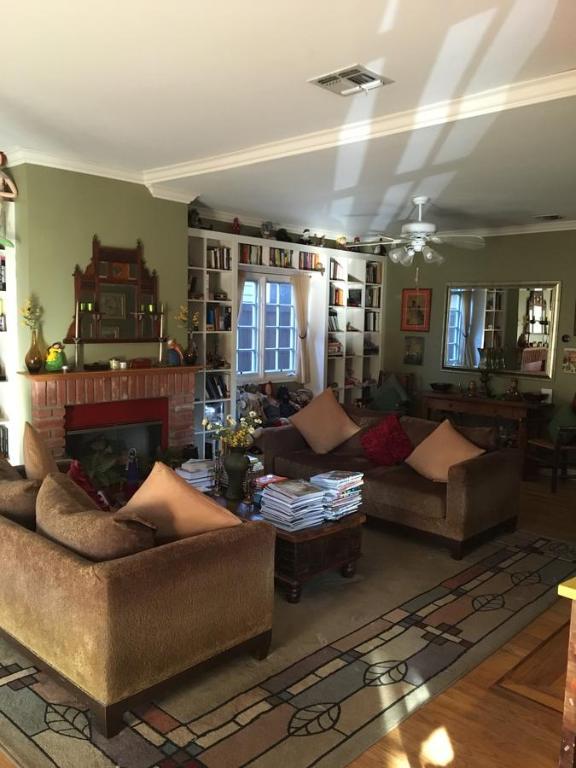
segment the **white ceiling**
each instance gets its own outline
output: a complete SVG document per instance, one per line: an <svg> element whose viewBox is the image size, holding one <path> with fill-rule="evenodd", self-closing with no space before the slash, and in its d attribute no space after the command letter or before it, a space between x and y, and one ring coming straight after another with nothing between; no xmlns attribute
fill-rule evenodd
<svg viewBox="0 0 576 768"><path fill-rule="evenodd" d="M15 160L36 162L152 183L155 194L184 199L195 197L217 209L356 234L406 215L406 202L412 194L431 192L439 206L454 211L441 222L455 228L526 223L533 214L557 212L576 220L576 75L567 71L576 70L576 3L571 0L367 0L355 4L323 0L282 2L271 0L222 0L215 2L116 0L50 0L20 0L10 6L9 29L3 33L0 90L0 146ZM368 95L341 98L311 86L308 79L357 62L370 66L396 82ZM346 129L357 126L351 138Z"/></svg>

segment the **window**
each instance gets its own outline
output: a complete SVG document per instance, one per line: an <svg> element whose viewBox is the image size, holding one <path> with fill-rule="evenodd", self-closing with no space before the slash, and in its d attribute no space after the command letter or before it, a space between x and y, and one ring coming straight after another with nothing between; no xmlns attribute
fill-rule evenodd
<svg viewBox="0 0 576 768"><path fill-rule="evenodd" d="M244 285L241 309L238 322L237 351L237 370L239 375L254 378L275 377L280 378L287 375L294 375L296 371L296 359L297 337L294 291L291 282L278 280L268 280L263 276L256 279L247 280Z"/></svg>

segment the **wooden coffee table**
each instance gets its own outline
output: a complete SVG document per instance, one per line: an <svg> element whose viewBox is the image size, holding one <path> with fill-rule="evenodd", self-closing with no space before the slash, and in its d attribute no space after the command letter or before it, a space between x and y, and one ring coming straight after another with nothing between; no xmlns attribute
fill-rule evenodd
<svg viewBox="0 0 576 768"><path fill-rule="evenodd" d="M367 520L363 513L358 512L338 520L296 532L287 532L276 528L275 576L277 581L286 586L286 599L291 603L297 603L300 599L303 585L315 576L329 570L340 569L343 577L348 578L354 575L357 561L361 554L361 544L362 524Z"/></svg>

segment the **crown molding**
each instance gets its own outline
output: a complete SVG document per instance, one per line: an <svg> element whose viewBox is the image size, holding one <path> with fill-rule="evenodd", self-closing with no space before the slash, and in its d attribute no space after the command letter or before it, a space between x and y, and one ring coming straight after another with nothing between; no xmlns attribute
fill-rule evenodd
<svg viewBox="0 0 576 768"><path fill-rule="evenodd" d="M145 185L154 198L175 202L183 203L188 205L196 199L199 195L192 193L180 192L173 190L166 186L153 183L145 183ZM144 183L141 180L140 183Z"/></svg>
<svg viewBox="0 0 576 768"><path fill-rule="evenodd" d="M126 169L120 169L103 166L93 163L38 151L20 147L11 150L8 156L10 166L16 166L24 164L30 164L102 177L139 184L143 183L142 173L137 171L130 171Z"/></svg>
<svg viewBox="0 0 576 768"><path fill-rule="evenodd" d="M484 237L490 237L520 235L557 232L562 231L576 230L576 220L561 220L559 221L512 225L498 227L465 229L459 230L443 230L437 233L440 237L444 235L458 236L461 235L478 235Z"/></svg>
<svg viewBox="0 0 576 768"><path fill-rule="evenodd" d="M481 116L560 99L576 96L576 70L570 70L549 76L516 83L398 113L315 132L299 135L286 140L257 145L241 150L191 161L145 170L143 176L146 183L157 183L226 170L345 145Z"/></svg>

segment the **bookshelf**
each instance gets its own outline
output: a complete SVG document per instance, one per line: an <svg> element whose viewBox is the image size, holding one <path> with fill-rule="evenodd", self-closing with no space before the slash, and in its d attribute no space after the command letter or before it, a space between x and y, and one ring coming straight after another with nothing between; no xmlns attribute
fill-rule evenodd
<svg viewBox="0 0 576 768"><path fill-rule="evenodd" d="M234 412L235 396L235 340L237 309L237 243L223 234L211 232L188 236L188 327L189 347L197 350L198 364L205 367L196 374L194 417L194 438L201 458L210 458L216 455L218 447L201 425L204 418L221 421Z"/></svg>
<svg viewBox="0 0 576 768"><path fill-rule="evenodd" d="M326 349L326 385L332 387L341 403L349 405L365 401L372 387L376 385L381 367L382 356L381 351L384 265L383 260L367 255L355 254L339 251L331 251L327 279L328 327Z"/></svg>
<svg viewBox="0 0 576 768"><path fill-rule="evenodd" d="M22 418L16 418L16 411L22 407L22 397L16 375L19 368L18 349L18 325L19 321L16 292L16 257L15 248L0 249L0 314L1 318L0 329L0 456L7 457L15 464L20 463L20 434L22 430ZM13 206L7 205L8 213L6 231L7 237L14 242L14 213Z"/></svg>
<svg viewBox="0 0 576 768"><path fill-rule="evenodd" d="M204 433L201 423L203 418L225 418L228 414L235 415L236 390L241 383L235 372L236 326L238 311L238 272L272 275L309 274L311 279L309 295L310 317L308 336L311 376L308 386L317 394L332 385L341 403L351 404L366 397L369 381L377 382L381 364L381 342L385 258L340 250L199 229L189 229L188 275L189 339L198 352L198 363L206 368L196 374L195 437L200 456L210 456L215 449ZM220 365L223 360L231 367Z"/></svg>
<svg viewBox="0 0 576 768"><path fill-rule="evenodd" d="M490 288L486 290L486 298L483 345L484 348L494 348L498 349L503 347L503 342L505 326L505 307L506 292L504 289L496 288Z"/></svg>

